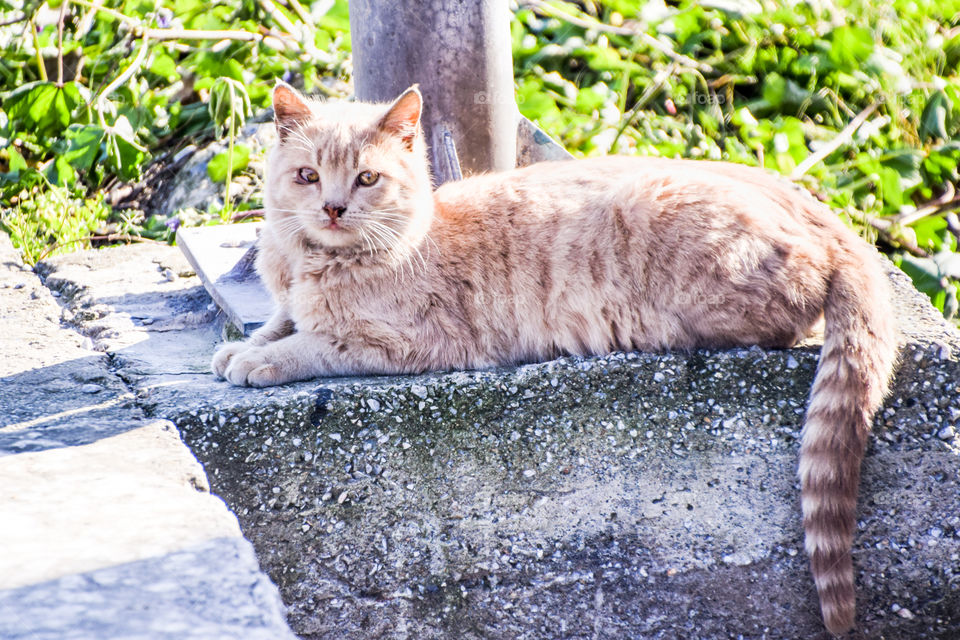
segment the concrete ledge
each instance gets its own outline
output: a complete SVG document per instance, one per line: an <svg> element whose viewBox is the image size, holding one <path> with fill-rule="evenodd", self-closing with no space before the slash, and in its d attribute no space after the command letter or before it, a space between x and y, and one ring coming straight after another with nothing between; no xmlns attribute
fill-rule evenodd
<svg viewBox="0 0 960 640"><path fill-rule="evenodd" d="M156 638L294 638L283 618L283 606L273 584L261 573L249 543L242 538L236 518L220 499L210 494L205 473L169 421L145 416L130 390L113 371L109 354L96 350L93 341L60 324L72 314L61 311L52 294L29 269L22 267L6 236L0 235L0 306L4 328L0 343L0 564L0 638L6 640Z"/></svg>
<svg viewBox="0 0 960 640"><path fill-rule="evenodd" d="M48 261L41 269L48 287L60 292L73 323L109 360L146 416L172 420L204 466L215 492L228 502L290 608L290 623L302 638L643 638L822 637L824 633L802 549L795 467L801 421L817 359L816 344L788 351L742 350L685 354L616 354L601 358L561 360L513 369L400 378L330 379L265 390L237 389L213 380L206 368L219 332L199 283L173 249L139 247L72 255ZM960 635L960 421L960 339L901 275L891 273L906 343L894 390L878 420L865 465L855 560L858 568L860 637L945 638ZM182 275L161 281L164 272Z"/></svg>
<svg viewBox="0 0 960 640"><path fill-rule="evenodd" d="M6 640L58 640L122 638L128 640L272 640L296 638L287 629L275 587L264 574L251 569L257 562L250 544L238 536L210 540L202 544L89 572L74 573L49 581L0 592L0 636Z"/></svg>

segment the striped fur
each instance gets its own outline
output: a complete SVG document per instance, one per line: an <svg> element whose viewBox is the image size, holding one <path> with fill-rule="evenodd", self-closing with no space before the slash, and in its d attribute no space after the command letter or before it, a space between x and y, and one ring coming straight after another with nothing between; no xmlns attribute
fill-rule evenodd
<svg viewBox="0 0 960 640"><path fill-rule="evenodd" d="M873 266L875 259L861 243L846 242L830 282L825 307L825 341L813 387L802 438L799 470L806 549L820 599L823 617L828 630L840 635L853 627L855 603L851 548L855 527L860 468L872 420L884 397L896 354L897 344L885 280Z"/></svg>
<svg viewBox="0 0 960 640"><path fill-rule="evenodd" d="M790 347L824 315L826 337L804 431L800 468L807 545L827 627L837 634L853 624L854 601L851 556L859 469L872 416L882 400L894 358L895 342L885 282L875 251L844 226L833 213L759 169L714 162L615 157L541 164L500 174L473 177L432 190L422 137L417 132L421 96L413 89L390 105L313 103L281 85L274 94L281 141L271 153L265 188L267 220L259 241L258 270L278 303L277 316L246 343L222 346L213 359L213 371L237 385L266 386L324 375L421 372L541 361L567 354L601 354L616 350L653 350L743 346ZM380 177L372 185L359 185L358 176L371 170Z"/></svg>

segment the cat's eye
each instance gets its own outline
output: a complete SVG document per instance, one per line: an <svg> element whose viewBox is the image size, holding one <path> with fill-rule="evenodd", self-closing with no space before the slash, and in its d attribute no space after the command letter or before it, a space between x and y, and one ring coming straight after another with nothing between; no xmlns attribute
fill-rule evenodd
<svg viewBox="0 0 960 640"><path fill-rule="evenodd" d="M365 186L370 186L377 182L380 176L377 172L367 170L360 173L357 177L356 181L358 185Z"/></svg>
<svg viewBox="0 0 960 640"><path fill-rule="evenodd" d="M298 169L297 174L298 181L306 183L315 183L319 181L319 174L314 170L310 168L305 167Z"/></svg>

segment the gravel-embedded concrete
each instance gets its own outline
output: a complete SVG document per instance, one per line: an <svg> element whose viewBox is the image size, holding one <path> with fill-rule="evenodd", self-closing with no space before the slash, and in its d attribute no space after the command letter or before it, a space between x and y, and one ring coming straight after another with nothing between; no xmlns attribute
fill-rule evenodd
<svg viewBox="0 0 960 640"><path fill-rule="evenodd" d="M3 640L216 639L292 639L275 586L260 571L250 543L242 538L236 518L221 500L210 493L206 475L169 421L145 415L125 383L112 371L111 356L61 322L62 317L74 320L33 272L22 265L5 235L0 234L0 565L0 636ZM118 297L82 320L92 323L97 315L114 315L123 300Z"/></svg>
<svg viewBox="0 0 960 640"><path fill-rule="evenodd" d="M214 491L228 502L290 608L290 625L303 638L825 638L802 547L795 468L800 426L817 358L816 344L786 351L741 350L684 354L616 354L600 358L570 358L512 369L397 378L329 379L264 390L238 389L212 379L207 365L219 332L209 300L174 248L131 247L52 258L40 268L47 286L60 294L69 320L103 352L147 416L172 420L207 471ZM859 638L960 638L960 338L900 274L893 274L898 312L905 339L903 361L865 460L859 529L855 549L859 589Z"/></svg>

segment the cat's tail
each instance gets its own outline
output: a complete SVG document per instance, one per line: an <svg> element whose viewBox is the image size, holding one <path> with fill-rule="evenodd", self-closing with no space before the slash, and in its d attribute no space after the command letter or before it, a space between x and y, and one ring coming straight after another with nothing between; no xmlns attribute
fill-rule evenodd
<svg viewBox="0 0 960 640"><path fill-rule="evenodd" d="M825 340L813 386L802 437L799 467L806 552L809 557L826 627L831 633L839 635L854 627L855 597L851 549L856 521L856 507L861 463L873 417L883 401L896 358L898 343L890 306L887 280L871 247L852 238L841 240L841 254L831 277L825 303Z"/></svg>

